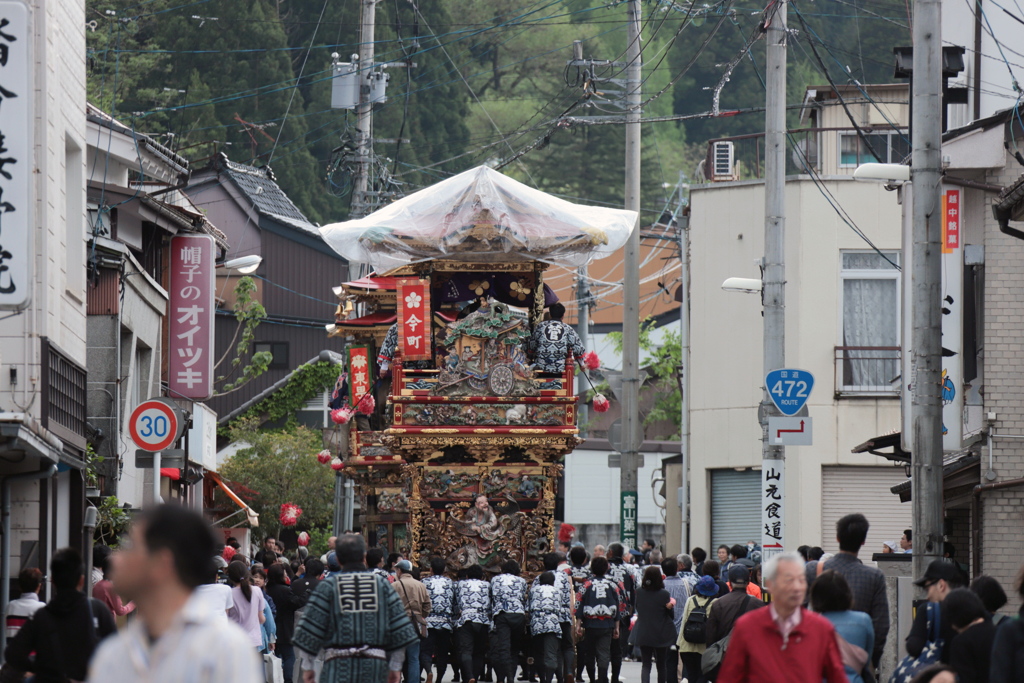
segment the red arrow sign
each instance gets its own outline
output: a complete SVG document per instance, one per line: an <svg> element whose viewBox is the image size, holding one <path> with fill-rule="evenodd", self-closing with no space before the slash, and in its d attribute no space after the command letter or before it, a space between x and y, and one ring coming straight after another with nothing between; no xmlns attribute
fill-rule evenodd
<svg viewBox="0 0 1024 683"><path fill-rule="evenodd" d="M804 422L805 421L801 420L800 425L800 429L781 429L777 430L777 440L781 438L782 433L804 433Z"/></svg>

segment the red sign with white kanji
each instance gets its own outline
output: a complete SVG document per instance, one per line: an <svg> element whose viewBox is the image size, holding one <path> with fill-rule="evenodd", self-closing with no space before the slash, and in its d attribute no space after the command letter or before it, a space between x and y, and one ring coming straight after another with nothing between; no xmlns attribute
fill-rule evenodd
<svg viewBox="0 0 1024 683"><path fill-rule="evenodd" d="M213 393L214 347L215 241L209 235L180 235L171 238L169 322L169 358L168 395L173 398L186 398L200 401L209 399Z"/></svg>
<svg viewBox="0 0 1024 683"><path fill-rule="evenodd" d="M430 360L432 355L432 340L430 293L429 280L416 278L401 278L397 282L398 326L399 348L403 361Z"/></svg>
<svg viewBox="0 0 1024 683"><path fill-rule="evenodd" d="M946 254L955 252L961 245L961 194L959 189L947 189L943 195L943 216L942 253Z"/></svg>
<svg viewBox="0 0 1024 683"><path fill-rule="evenodd" d="M359 400L369 392L373 381L369 350L368 346L350 346L347 351L348 355L350 398L350 405L355 407Z"/></svg>

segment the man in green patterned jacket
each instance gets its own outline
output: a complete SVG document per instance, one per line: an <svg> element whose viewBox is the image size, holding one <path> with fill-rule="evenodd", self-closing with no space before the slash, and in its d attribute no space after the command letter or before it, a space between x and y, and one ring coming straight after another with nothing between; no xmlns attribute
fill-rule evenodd
<svg viewBox="0 0 1024 683"><path fill-rule="evenodd" d="M323 651L323 667L319 679L320 683L390 683L399 683L407 646L419 639L398 595L388 581L369 572L365 563L366 545L362 537L353 533L337 538L335 550L342 572L321 582L310 597L301 620L295 627L293 643L301 662L304 683L314 683L317 654Z"/></svg>

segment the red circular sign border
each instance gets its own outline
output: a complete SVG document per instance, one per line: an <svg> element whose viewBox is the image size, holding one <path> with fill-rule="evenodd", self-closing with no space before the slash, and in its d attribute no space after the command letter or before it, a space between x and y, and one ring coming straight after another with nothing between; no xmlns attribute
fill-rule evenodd
<svg viewBox="0 0 1024 683"><path fill-rule="evenodd" d="M162 401L148 400L140 404L133 412L130 418L130 422L129 429L134 442L140 449L155 453L161 451L165 450L174 443L177 435L177 417L171 407ZM168 437L156 447L152 444L142 444L142 437L136 432L136 415L141 412L153 408L158 408L166 415L173 426L173 429L169 429Z"/></svg>

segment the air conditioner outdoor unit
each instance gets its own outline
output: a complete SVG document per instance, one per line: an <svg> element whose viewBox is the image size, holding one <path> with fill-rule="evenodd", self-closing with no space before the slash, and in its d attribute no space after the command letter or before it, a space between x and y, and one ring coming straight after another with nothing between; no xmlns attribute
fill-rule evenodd
<svg viewBox="0 0 1024 683"><path fill-rule="evenodd" d="M730 141L719 141L713 143L712 150L712 181L727 181L736 180L734 157L734 144Z"/></svg>

